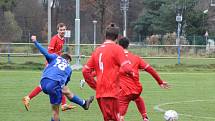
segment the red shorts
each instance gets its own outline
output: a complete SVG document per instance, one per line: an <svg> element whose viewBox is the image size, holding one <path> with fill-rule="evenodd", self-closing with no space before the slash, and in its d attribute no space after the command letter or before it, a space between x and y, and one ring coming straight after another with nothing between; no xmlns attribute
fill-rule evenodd
<svg viewBox="0 0 215 121"><path fill-rule="evenodd" d="M109 97L104 97L102 98L98 98L97 101L99 105L101 111L103 115L104 121L108 121L111 120L116 121L120 121L119 108L119 103L117 98Z"/></svg>
<svg viewBox="0 0 215 121"><path fill-rule="evenodd" d="M120 115L123 116L126 114L128 108L128 104L129 106L130 101L133 101L137 99L140 95L141 94L135 94L125 95L125 93L122 89L120 92L119 101L119 107Z"/></svg>

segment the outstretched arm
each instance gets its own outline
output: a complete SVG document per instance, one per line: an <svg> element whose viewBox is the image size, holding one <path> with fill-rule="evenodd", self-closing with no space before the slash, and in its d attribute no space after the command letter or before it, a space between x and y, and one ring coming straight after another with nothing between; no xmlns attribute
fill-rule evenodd
<svg viewBox="0 0 215 121"><path fill-rule="evenodd" d="M50 62L53 58L57 57L55 55L51 54L49 54L47 50L38 42L37 43L36 36L32 36L31 39L32 39L32 43L33 41L35 45L39 50L45 57L48 62Z"/></svg>
<svg viewBox="0 0 215 121"><path fill-rule="evenodd" d="M147 65L146 69L145 67L145 72L146 70L149 74L150 73L160 86L162 88L169 88L169 87L168 83L162 80L161 79L158 73L149 65Z"/></svg>

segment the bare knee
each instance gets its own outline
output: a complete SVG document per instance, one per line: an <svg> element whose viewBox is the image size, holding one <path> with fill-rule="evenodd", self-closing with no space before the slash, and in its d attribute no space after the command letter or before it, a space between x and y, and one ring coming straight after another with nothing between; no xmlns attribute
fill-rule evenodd
<svg viewBox="0 0 215 121"><path fill-rule="evenodd" d="M120 116L120 121L124 121L124 116Z"/></svg>
<svg viewBox="0 0 215 121"><path fill-rule="evenodd" d="M72 99L74 95L69 89L67 86L64 86L62 90L62 92L67 98Z"/></svg>

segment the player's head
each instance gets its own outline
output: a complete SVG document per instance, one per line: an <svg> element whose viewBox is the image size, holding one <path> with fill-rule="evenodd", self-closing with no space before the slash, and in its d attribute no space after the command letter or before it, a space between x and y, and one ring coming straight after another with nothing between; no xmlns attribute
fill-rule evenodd
<svg viewBox="0 0 215 121"><path fill-rule="evenodd" d="M127 37L123 37L118 40L118 44L124 48L125 49L127 49L129 45L129 39Z"/></svg>
<svg viewBox="0 0 215 121"><path fill-rule="evenodd" d="M119 27L115 25L117 24L112 23L106 27L105 34L105 38L109 40L115 41L118 37L119 31Z"/></svg>
<svg viewBox="0 0 215 121"><path fill-rule="evenodd" d="M64 37L66 29L66 25L63 23L59 23L57 26L57 31L59 36L62 38Z"/></svg>
<svg viewBox="0 0 215 121"><path fill-rule="evenodd" d="M72 58L70 54L66 53L65 53L62 55L60 56L65 59L69 62L73 61L72 60Z"/></svg>

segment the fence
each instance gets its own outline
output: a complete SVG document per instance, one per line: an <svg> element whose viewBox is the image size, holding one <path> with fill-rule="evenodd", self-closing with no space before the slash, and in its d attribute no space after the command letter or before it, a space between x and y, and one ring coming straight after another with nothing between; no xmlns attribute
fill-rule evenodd
<svg viewBox="0 0 215 121"><path fill-rule="evenodd" d="M129 50L136 54L140 55L142 57L177 57L177 52L178 46L176 45L148 45L134 44L130 44ZM6 55L15 56L35 56L40 55L39 51L34 47L33 43L0 43L0 55L2 56ZM209 47L205 45L181 45L180 48L182 57L208 57L215 52L215 46L209 46ZM80 51L81 55L86 56L90 56L92 51L94 50L94 45L92 44L80 44ZM66 44L64 47L63 51L69 51L69 52L74 54L75 52L75 44ZM47 44L41 44L45 47L47 47ZM98 46L99 46L99 44L95 45ZM79 55L75 55L73 56L77 56Z"/></svg>
<svg viewBox="0 0 215 121"><path fill-rule="evenodd" d="M25 57L25 59L23 58L19 60L24 61L22 60L40 62L44 62L43 59L38 59L41 55L38 50L34 47L33 43L0 43L0 62L8 62L13 61L14 56L15 57ZM174 45L147 45L135 44L131 44L129 48L130 51L146 59L146 58L151 59L176 59L177 61L178 55L178 51L177 53L178 46ZM215 57L215 47L213 46L209 47L204 45L181 45L180 48L180 56L182 59L185 58L191 58L196 59L194 58L214 59ZM66 44L63 50L66 51L70 52L73 56L73 58L81 57L84 62L91 54L94 49L94 45L92 44L80 44L80 55L75 55L75 44ZM47 47L47 44L41 44L46 47ZM29 59L33 59L30 57L37 57L32 60ZM99 44L95 45L98 46Z"/></svg>

